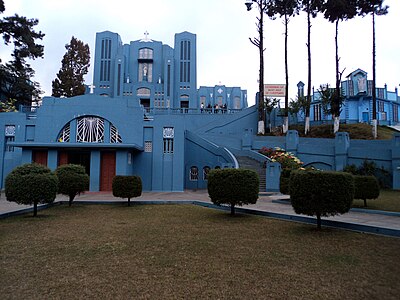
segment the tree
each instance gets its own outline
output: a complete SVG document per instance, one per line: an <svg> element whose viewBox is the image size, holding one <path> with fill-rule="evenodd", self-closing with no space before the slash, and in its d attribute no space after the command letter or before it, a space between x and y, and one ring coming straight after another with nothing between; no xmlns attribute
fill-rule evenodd
<svg viewBox="0 0 400 300"><path fill-rule="evenodd" d="M322 171L301 171L295 170L291 171L289 187L291 204L297 214L303 214L317 217L317 228L321 229L321 217L332 216L345 213L349 211L351 207L354 195L354 181L352 175L344 172Z"/></svg>
<svg viewBox="0 0 400 300"><path fill-rule="evenodd" d="M258 103L258 134L265 134L265 124L264 101L264 53L265 49L263 45L264 45L264 34L263 30L264 20L264 13L266 13L267 4L267 0L249 0L245 2L248 12L252 9L253 2L256 3L260 17L257 17L257 21L256 25L257 27L258 37L254 38L249 38L250 42L258 48L259 52L259 80Z"/></svg>
<svg viewBox="0 0 400 300"><path fill-rule="evenodd" d="M56 198L58 187L58 178L50 169L43 165L34 163L22 165L16 168L10 173L8 175L5 180L5 192L7 201L28 205L34 205L34 211L33 216L37 216L37 207L38 203L52 203Z"/></svg>
<svg viewBox="0 0 400 300"><path fill-rule="evenodd" d="M341 91L339 100L339 104L337 101L337 95L336 91L338 91L334 88L330 88L329 84L325 84L327 85L321 85L319 90L318 91L320 95L321 99L322 108L325 115L331 115L333 116L336 112L337 106L339 110L339 114L341 113L344 97L342 91Z"/></svg>
<svg viewBox="0 0 400 300"><path fill-rule="evenodd" d="M267 114L268 118L268 132L271 132L271 114L274 108L277 107L278 103L279 103L279 99L275 98L271 98L267 97L264 101L265 113Z"/></svg>
<svg viewBox="0 0 400 300"><path fill-rule="evenodd" d="M112 188L113 196L123 198L128 198L128 206L130 206L130 199L134 197L138 197L141 196L142 190L142 182L141 177L137 176L124 176L118 175L113 178L112 184Z"/></svg>
<svg viewBox="0 0 400 300"><path fill-rule="evenodd" d="M57 176L59 181L59 185L58 192L59 193L69 196L69 206L71 206L75 196L89 189L89 176L85 172L85 167L81 165L69 164L65 164L67 165L62 165L57 168L55 172Z"/></svg>
<svg viewBox="0 0 400 300"><path fill-rule="evenodd" d="M0 90L6 99L15 99L17 108L20 105L31 105L33 101L38 100L41 92L39 83L32 81L35 72L25 60L32 59L43 58L43 46L35 43L37 39L41 40L45 35L40 32L35 32L34 27L39 24L37 19L31 19L15 14L14 16L6 17L0 20L0 34L3 38L5 45L13 44L14 48L12 55L13 60L4 65L0 65ZM0 13L4 12L4 1L0 0Z"/></svg>
<svg viewBox="0 0 400 300"><path fill-rule="evenodd" d="M357 14L357 9L358 7L357 0L327 0L324 6L324 15L326 19L335 24L336 31L335 32L335 47L336 51L335 55L336 73L336 81L334 101L333 100L331 108L332 112L332 116L334 117L334 134L339 130L340 114L340 104L342 100L341 85L341 80L344 70L342 71L339 70L339 62L340 60L338 50L338 44L339 22L341 21L348 20L354 18Z"/></svg>
<svg viewBox="0 0 400 300"><path fill-rule="evenodd" d="M212 202L217 205L226 204L230 205L231 216L235 214L235 205L241 206L245 204L255 204L258 198L259 188L259 176L255 171L246 169L214 169L209 172L208 177L208 192Z"/></svg>
<svg viewBox="0 0 400 300"><path fill-rule="evenodd" d="M268 16L273 19L275 19L275 16L278 15L284 18L283 23L285 27L285 37L284 41L285 47L285 81L286 85L285 94L284 124L283 129L283 133L286 133L288 129L289 101L289 83L288 60L288 26L290 18L291 17L299 13L300 6L298 0L273 0L269 1L267 5L268 7L266 11Z"/></svg>
<svg viewBox="0 0 400 300"><path fill-rule="evenodd" d="M373 34L372 45L372 63L373 67L372 94L373 113L372 120L372 126L373 124L372 132L375 140L377 136L376 99L376 49L375 26L375 15L387 15L389 6L383 4L384 0L359 0L359 15L364 16L370 14L372 15L372 30Z"/></svg>
<svg viewBox="0 0 400 300"><path fill-rule="evenodd" d="M85 94L85 88L83 76L87 74L90 63L90 53L89 46L76 38L72 36L70 43L65 45L67 51L63 56L61 69L57 74L57 78L52 83L52 95L56 97L71 97Z"/></svg>
<svg viewBox="0 0 400 300"><path fill-rule="evenodd" d="M354 199L362 199L364 202L364 207L367 207L367 199L377 199L379 196L380 192L380 188L379 183L376 177L371 175L370 176L360 175L354 175L355 190Z"/></svg>
<svg viewBox="0 0 400 300"><path fill-rule="evenodd" d="M312 80L311 73L312 75L311 68L312 64L311 57L311 17L314 18L316 17L318 13L322 11L322 7L325 1L326 0L300 0L302 9L306 12L307 16L307 40L308 64L308 77L307 90L306 101L305 124L305 134L307 135L309 131L310 125L310 114L311 92Z"/></svg>
<svg viewBox="0 0 400 300"><path fill-rule="evenodd" d="M306 97L301 95L297 95L295 100L291 99L289 103L289 110L290 114L292 114L296 115L299 113L300 113L304 116L305 116L307 108L307 101Z"/></svg>

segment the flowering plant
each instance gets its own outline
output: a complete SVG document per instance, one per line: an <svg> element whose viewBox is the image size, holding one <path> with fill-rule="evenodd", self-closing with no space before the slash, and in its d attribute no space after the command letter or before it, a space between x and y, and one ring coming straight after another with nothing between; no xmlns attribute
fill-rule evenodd
<svg viewBox="0 0 400 300"><path fill-rule="evenodd" d="M278 147L272 148L263 147L258 152L268 157L274 162L278 162L282 165L282 169L298 169L302 168L303 162L299 161L301 160L295 156L290 152L286 152L285 150Z"/></svg>

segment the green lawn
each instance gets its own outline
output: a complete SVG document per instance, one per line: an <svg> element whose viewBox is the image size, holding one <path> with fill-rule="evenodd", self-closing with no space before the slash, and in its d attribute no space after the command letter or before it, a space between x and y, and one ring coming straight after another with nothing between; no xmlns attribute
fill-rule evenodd
<svg viewBox="0 0 400 300"><path fill-rule="evenodd" d="M367 200L367 207L364 207L364 201L362 200L354 200L353 203L353 207L358 208L364 208L378 210L391 211L396 212L400 212L400 191L388 190L381 190L378 199L371 199Z"/></svg>
<svg viewBox="0 0 400 300"><path fill-rule="evenodd" d="M400 239L351 232L326 228L317 232L315 226L275 220L257 216L239 215L231 218L227 212L188 205L134 205L130 207L113 205L74 205L70 207L63 205L40 211L38 219L27 215L0 220L0 294L3 299L207 299L397 299L400 292L399 278L400 274Z"/></svg>

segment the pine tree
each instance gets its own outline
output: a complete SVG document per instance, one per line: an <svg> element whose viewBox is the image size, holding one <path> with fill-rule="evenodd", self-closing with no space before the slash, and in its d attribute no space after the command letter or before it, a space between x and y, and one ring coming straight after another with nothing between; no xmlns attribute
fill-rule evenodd
<svg viewBox="0 0 400 300"><path fill-rule="evenodd" d="M0 65L0 93L5 100L15 99L17 108L20 105L31 105L33 101L38 101L41 92L39 83L32 81L35 72L25 60L30 59L43 58L43 46L35 43L37 39L41 40L44 36L44 33L34 31L34 26L38 25L38 19L31 19L15 14L14 16L6 17L0 20L0 35L3 38L5 45L13 44L14 48L12 54L12 61ZM0 0L0 13L3 13L5 9L3 0Z"/></svg>
<svg viewBox="0 0 400 300"><path fill-rule="evenodd" d="M339 62L340 60L338 52L338 44L339 22L341 21L348 20L354 18L357 14L358 5L357 0L328 0L324 7L324 15L326 19L335 24L336 28L335 35L335 44L336 54L335 58L336 68L336 76L335 97L331 107L332 115L335 118L334 131L335 134L339 129L339 121L341 109L342 95L340 86L342 75L344 71L340 71L339 66Z"/></svg>
<svg viewBox="0 0 400 300"><path fill-rule="evenodd" d="M372 133L374 138L377 139L377 120L376 97L376 49L375 26L375 15L387 15L389 6L383 4L384 0L359 0L359 15L364 16L370 14L372 15L372 29L373 33L372 48L372 67L373 71L372 90L372 101L373 105L372 110L372 126L373 124Z"/></svg>
<svg viewBox="0 0 400 300"><path fill-rule="evenodd" d="M283 129L283 133L286 133L288 129L288 123L289 101L288 95L289 87L289 83L288 60L288 26L290 17L297 15L299 13L300 5L299 0L274 0L268 2L268 6L267 11L268 16L273 19L278 15L284 18L283 22L285 27L285 78L286 80L285 97L284 124Z"/></svg>
<svg viewBox="0 0 400 300"><path fill-rule="evenodd" d="M306 104L305 115L305 134L308 134L310 125L310 119L311 93L312 80L311 73L311 68L312 64L311 57L311 18L315 18L318 13L322 11L322 7L325 1L326 0L300 0L302 9L306 12L307 16L307 40L308 62L308 77L307 90L306 101L305 106Z"/></svg>
<svg viewBox="0 0 400 300"><path fill-rule="evenodd" d="M57 78L52 83L52 95L56 97L71 97L84 94L85 92L85 88L83 76L88 73L88 69L90 65L90 53L89 46L73 36L69 44L64 45L67 50L62 60L62 66L60 70L57 74Z"/></svg>

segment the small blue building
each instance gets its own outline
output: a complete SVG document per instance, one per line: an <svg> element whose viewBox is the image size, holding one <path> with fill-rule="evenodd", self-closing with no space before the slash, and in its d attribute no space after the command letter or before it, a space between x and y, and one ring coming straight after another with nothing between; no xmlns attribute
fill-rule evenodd
<svg viewBox="0 0 400 300"><path fill-rule="evenodd" d="M340 117L341 122L350 124L355 123L370 123L372 119L372 91L372 80L368 80L367 73L361 69L357 69L348 75L345 80L341 84L342 91L345 98ZM379 125L396 125L400 124L400 98L397 87L394 92L388 90L386 85L382 88L375 88L376 97L377 119ZM321 96L319 91L313 91L310 113L310 121L317 124L332 120L332 116L323 114L321 100ZM298 85L300 95L304 95L304 84L300 81Z"/></svg>

